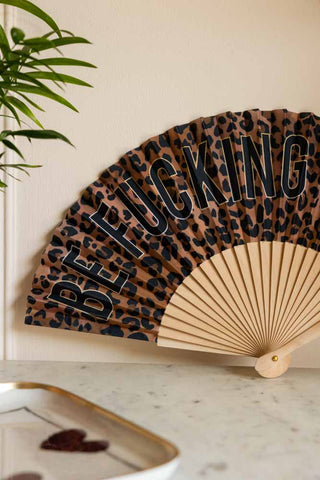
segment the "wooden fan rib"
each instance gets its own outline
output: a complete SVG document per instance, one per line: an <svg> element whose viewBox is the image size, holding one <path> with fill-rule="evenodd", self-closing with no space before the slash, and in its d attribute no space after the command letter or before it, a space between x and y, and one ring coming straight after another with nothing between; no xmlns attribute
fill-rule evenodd
<svg viewBox="0 0 320 480"><path fill-rule="evenodd" d="M233 287L232 291L237 290L242 299L242 304L245 308L242 310L243 316L245 319L245 325L247 325L248 332L253 338L255 342L261 347L262 345L255 319L255 315L253 310L251 301L246 287L238 260L233 248L223 251L222 254L223 258L229 273L229 279L231 278Z"/></svg>
<svg viewBox="0 0 320 480"><path fill-rule="evenodd" d="M260 339L254 328L255 324L254 321L248 323L249 314L244 304L240 295L235 281L228 267L228 264L223 255L218 255L210 258L211 265L208 263L206 275L207 274L212 282L214 278L215 283L217 283L217 287L222 294L227 300L241 322L242 327L253 340L255 344L260 345Z"/></svg>
<svg viewBox="0 0 320 480"><path fill-rule="evenodd" d="M224 316L224 315L233 319L237 318L236 314L232 310L229 305L224 298L216 288L213 283L205 272L202 268L198 268L192 272L192 277L197 283L197 284L201 286L206 285L206 291L207 293L215 303L216 306L215 309L219 315Z"/></svg>
<svg viewBox="0 0 320 480"><path fill-rule="evenodd" d="M274 326L273 335L270 341L275 343L278 330L281 325L279 316L283 301L284 297L285 290L288 282L289 275L292 265L294 257L295 250L295 246L291 243L283 242L283 249L281 266L276 303L273 322L274 322Z"/></svg>
<svg viewBox="0 0 320 480"><path fill-rule="evenodd" d="M295 328L300 323L301 319L311 311L314 307L318 301L317 297L319 293L319 285L315 283L309 290L307 294L297 309L288 322L287 331L290 331Z"/></svg>
<svg viewBox="0 0 320 480"><path fill-rule="evenodd" d="M263 272L262 276L263 292L264 304L265 322L266 337L269 341L271 329L270 318L270 301L271 279L272 251L272 242L268 241L259 242L260 249L261 267L263 263Z"/></svg>
<svg viewBox="0 0 320 480"><path fill-rule="evenodd" d="M274 241L272 243L272 254L271 291L270 304L272 317L271 318L271 323L272 327L269 341L271 345L272 344L274 336L277 326L277 321L276 321L281 303L282 296L281 293L285 286L284 273L287 267L286 265L283 265L284 259L284 252L285 246L284 242Z"/></svg>
<svg viewBox="0 0 320 480"><path fill-rule="evenodd" d="M234 329L236 325L238 331L243 333L245 337L249 335L250 343L255 344L257 343L253 335L245 329L245 323L238 317L236 312L233 311L231 306L226 302L224 297L215 286L215 279L221 286L221 278L217 279L217 271L212 267L211 275L209 274L210 266L210 262L205 269L201 268L196 269L191 275L185 279L184 284L188 286L192 289L191 285L193 284L198 291L198 297L202 299L203 285L206 285L206 293L209 297L207 304L212 307L217 314L226 319L230 318L234 321L230 323L230 327Z"/></svg>
<svg viewBox="0 0 320 480"><path fill-rule="evenodd" d="M199 294L195 293L192 288L187 284L190 282L183 282L178 288L176 292L177 296L178 295L205 313L210 316L215 316L216 315L216 311L214 309L212 305L208 305L207 301L202 300ZM188 276L186 280L189 278Z"/></svg>
<svg viewBox="0 0 320 480"><path fill-rule="evenodd" d="M288 306L289 299L292 297L293 291L298 282L299 275L302 270L306 255L307 249L299 245L295 245L294 255L292 261L289 273L287 278L286 287L283 296L281 307L279 312L278 321L278 328L275 332L274 336L275 342L278 342L280 337L286 329L287 324L284 320L284 314Z"/></svg>
<svg viewBox="0 0 320 480"><path fill-rule="evenodd" d="M233 352L227 352L223 349L216 348L212 348L207 346L203 346L187 342L176 340L164 336L158 339L158 345L162 347L182 349L192 351L204 352L221 354L236 355L242 355L241 353Z"/></svg>
<svg viewBox="0 0 320 480"><path fill-rule="evenodd" d="M308 306L315 296L319 288L318 284L317 279L320 274L320 256L317 252L317 254L308 275L308 281L306 281L302 284L296 304L293 304L290 310L287 315L288 319L286 328L289 332L299 320L299 318L304 312L308 310Z"/></svg>
<svg viewBox="0 0 320 480"><path fill-rule="evenodd" d="M212 309L203 302L184 285L182 284L176 292L172 297L170 303L179 307L183 310L187 310L189 312L195 317L197 317L199 312L200 311L208 316L212 320L220 324L222 320L232 329L238 331L239 336L246 340L246 336L243 336L241 330L238 330L237 326L228 319L228 317L221 317ZM250 343L248 340L248 346Z"/></svg>
<svg viewBox="0 0 320 480"><path fill-rule="evenodd" d="M226 353L230 352L237 353L241 355L247 355L246 350L238 348L234 348L219 342L215 341L215 342L199 338L184 332L178 331L164 326L161 331L161 335L157 338L169 338L173 340L177 340L181 342L185 342L205 347L209 347L215 349L223 350Z"/></svg>
<svg viewBox="0 0 320 480"><path fill-rule="evenodd" d="M288 335L292 335L293 332L297 331L297 329L301 327L305 320L309 318L312 313L317 306L319 302L319 291L317 295L311 302L309 302L308 306L303 312L303 314L300 314L295 320L290 323L289 327L285 330L280 338L280 341L283 342Z"/></svg>
<svg viewBox="0 0 320 480"><path fill-rule="evenodd" d="M243 340L236 334L232 330L227 328L220 322L211 319L211 322L208 321L208 317L200 318L199 311L197 317L193 316L188 312L184 310L178 308L174 305L170 303L167 307L164 315L160 324L170 327L170 321L172 318L186 323L192 326L199 325L200 330L206 331L214 336L217 330L219 332L227 339L229 338L233 339L233 342L236 342L243 347L250 348L254 348L250 344Z"/></svg>
<svg viewBox="0 0 320 480"><path fill-rule="evenodd" d="M287 289L293 288L292 284L296 278L291 279L291 277L298 274L297 270L294 264L295 262L297 252L296 245L289 243L284 243L284 248L282 262L281 272L281 276L279 284L279 290L278 294L276 307L275 312L275 326L273 338L275 342L279 333L279 329L282 327L281 322L281 311L285 308L284 301L285 303L286 293ZM301 262L300 254L304 255L305 252L298 251L298 256L299 266Z"/></svg>
<svg viewBox="0 0 320 480"><path fill-rule="evenodd" d="M317 252L310 248L308 248L305 256L304 261L301 267L293 289L288 301L285 311L283 312L282 321L283 325L287 328L290 314L294 306L298 307L303 299L305 294L312 285L313 283L313 276L311 272L317 260ZM319 262L319 270L320 268L320 260Z"/></svg>
<svg viewBox="0 0 320 480"><path fill-rule="evenodd" d="M299 317L299 319L289 332L286 332L281 340L282 344L286 343L289 337L291 339L310 327L309 323L313 321L317 317L319 322L320 304L320 290L317 296L314 300L310 306L308 310L303 316ZM316 319L315 322L316 324Z"/></svg>
<svg viewBox="0 0 320 480"><path fill-rule="evenodd" d="M256 327L257 336L259 339L259 343L262 349L263 347L263 332L260 319L259 310L257 302L255 290L253 282L251 269L250 266L250 261L247 250L246 245L240 245L235 248L235 253L241 271L242 277L247 289L254 314L254 324Z"/></svg>
<svg viewBox="0 0 320 480"><path fill-rule="evenodd" d="M260 252L259 242L253 242L246 245L248 254L249 262L251 273L254 289L255 296L259 314L258 316L258 320L260 323L260 329L262 333L263 344L267 345L266 326L264 306L264 301L262 279L261 257Z"/></svg>
<svg viewBox="0 0 320 480"><path fill-rule="evenodd" d="M161 336L162 328L165 327L181 333L185 333L202 340L217 343L224 345L228 348L237 349L248 352L253 353L254 349L249 349L245 346L240 343L231 341L231 337L221 334L217 328L213 334L209 332L208 328L206 329L201 328L200 324L196 322L193 326L184 321L176 319L166 314L165 321L161 323L161 329L159 333Z"/></svg>
<svg viewBox="0 0 320 480"><path fill-rule="evenodd" d="M279 279L281 268L283 248L283 244L279 242L272 241L271 246L272 244L271 251L271 264L270 287L269 317L270 331L269 340L271 339L273 334L274 328L274 317L276 300L277 296Z"/></svg>
<svg viewBox="0 0 320 480"><path fill-rule="evenodd" d="M281 344L284 346L293 341L294 341L304 334L313 327L318 328L320 328L319 318L320 314L320 303L318 303L318 305L314 308L312 312L309 313L308 317L304 322L302 321L300 325L296 330L292 331L290 337L288 335L288 338Z"/></svg>

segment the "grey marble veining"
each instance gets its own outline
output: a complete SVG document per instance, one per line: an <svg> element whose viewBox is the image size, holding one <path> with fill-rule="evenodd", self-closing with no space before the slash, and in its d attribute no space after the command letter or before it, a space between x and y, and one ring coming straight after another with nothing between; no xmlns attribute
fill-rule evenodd
<svg viewBox="0 0 320 480"><path fill-rule="evenodd" d="M71 391L155 432L174 442L182 452L182 462L173 480L199 479L246 480L263 480L271 478L275 480L307 479L320 480L320 371L316 369L292 369L282 377L270 381L256 376L253 369L236 367L189 366L86 363L82 364L58 362L0 362L0 381L32 381L53 384Z"/></svg>

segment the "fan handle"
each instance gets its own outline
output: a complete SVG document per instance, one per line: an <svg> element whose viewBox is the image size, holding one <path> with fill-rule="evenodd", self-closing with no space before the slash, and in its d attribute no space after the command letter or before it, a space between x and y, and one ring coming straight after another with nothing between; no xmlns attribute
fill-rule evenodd
<svg viewBox="0 0 320 480"><path fill-rule="evenodd" d="M311 327L279 349L264 355L257 360L255 367L256 371L262 376L268 378L274 378L279 376L286 372L289 367L291 359L291 353L302 346L320 337L320 321L319 323Z"/></svg>

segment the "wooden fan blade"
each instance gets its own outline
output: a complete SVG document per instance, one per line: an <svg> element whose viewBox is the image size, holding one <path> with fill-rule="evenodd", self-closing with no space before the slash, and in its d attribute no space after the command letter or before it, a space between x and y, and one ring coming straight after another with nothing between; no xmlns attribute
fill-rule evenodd
<svg viewBox="0 0 320 480"><path fill-rule="evenodd" d="M290 365L291 359L291 355L279 355L279 352L275 351L267 354L259 358L255 366L256 371L263 377L268 378L275 378L285 373L288 369Z"/></svg>
<svg viewBox="0 0 320 480"><path fill-rule="evenodd" d="M306 344L320 337L320 324L318 323L295 338L282 347L272 352L267 353L258 359L255 366L256 371L262 376L268 378L272 378L280 376L288 369L291 359L290 354L297 349Z"/></svg>

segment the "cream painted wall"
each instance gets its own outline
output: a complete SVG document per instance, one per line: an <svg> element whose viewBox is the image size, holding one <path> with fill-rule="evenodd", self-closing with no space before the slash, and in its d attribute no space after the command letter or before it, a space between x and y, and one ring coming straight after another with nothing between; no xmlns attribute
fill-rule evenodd
<svg viewBox="0 0 320 480"><path fill-rule="evenodd" d="M252 361L241 358L183 352L158 348L154 345L78 333L23 326L25 299L42 250L67 207L78 197L81 190L97 177L100 172L118 159L120 155L149 137L177 124L186 122L202 115L258 107L265 109L284 107L294 110L310 110L320 113L319 78L320 0L299 1L295 0L227 0L201 0L197 2L180 0L39 0L38 4L53 15L61 26L91 39L94 45L70 48L70 55L82 57L98 65L98 70L78 73L95 85L95 89L68 88L68 96L80 109L79 115L56 106L48 105L45 123L48 128L59 129L72 139L77 148L73 149L61 143L37 143L29 150L29 160L45 165L20 184L10 185L5 202L2 196L1 215L5 215L5 294L1 327L3 342L3 358L14 359L148 362L190 362L244 364ZM301 349L294 357L294 365L320 366L319 341ZM18 12L16 24L21 25L31 34L40 32L40 23Z"/></svg>

